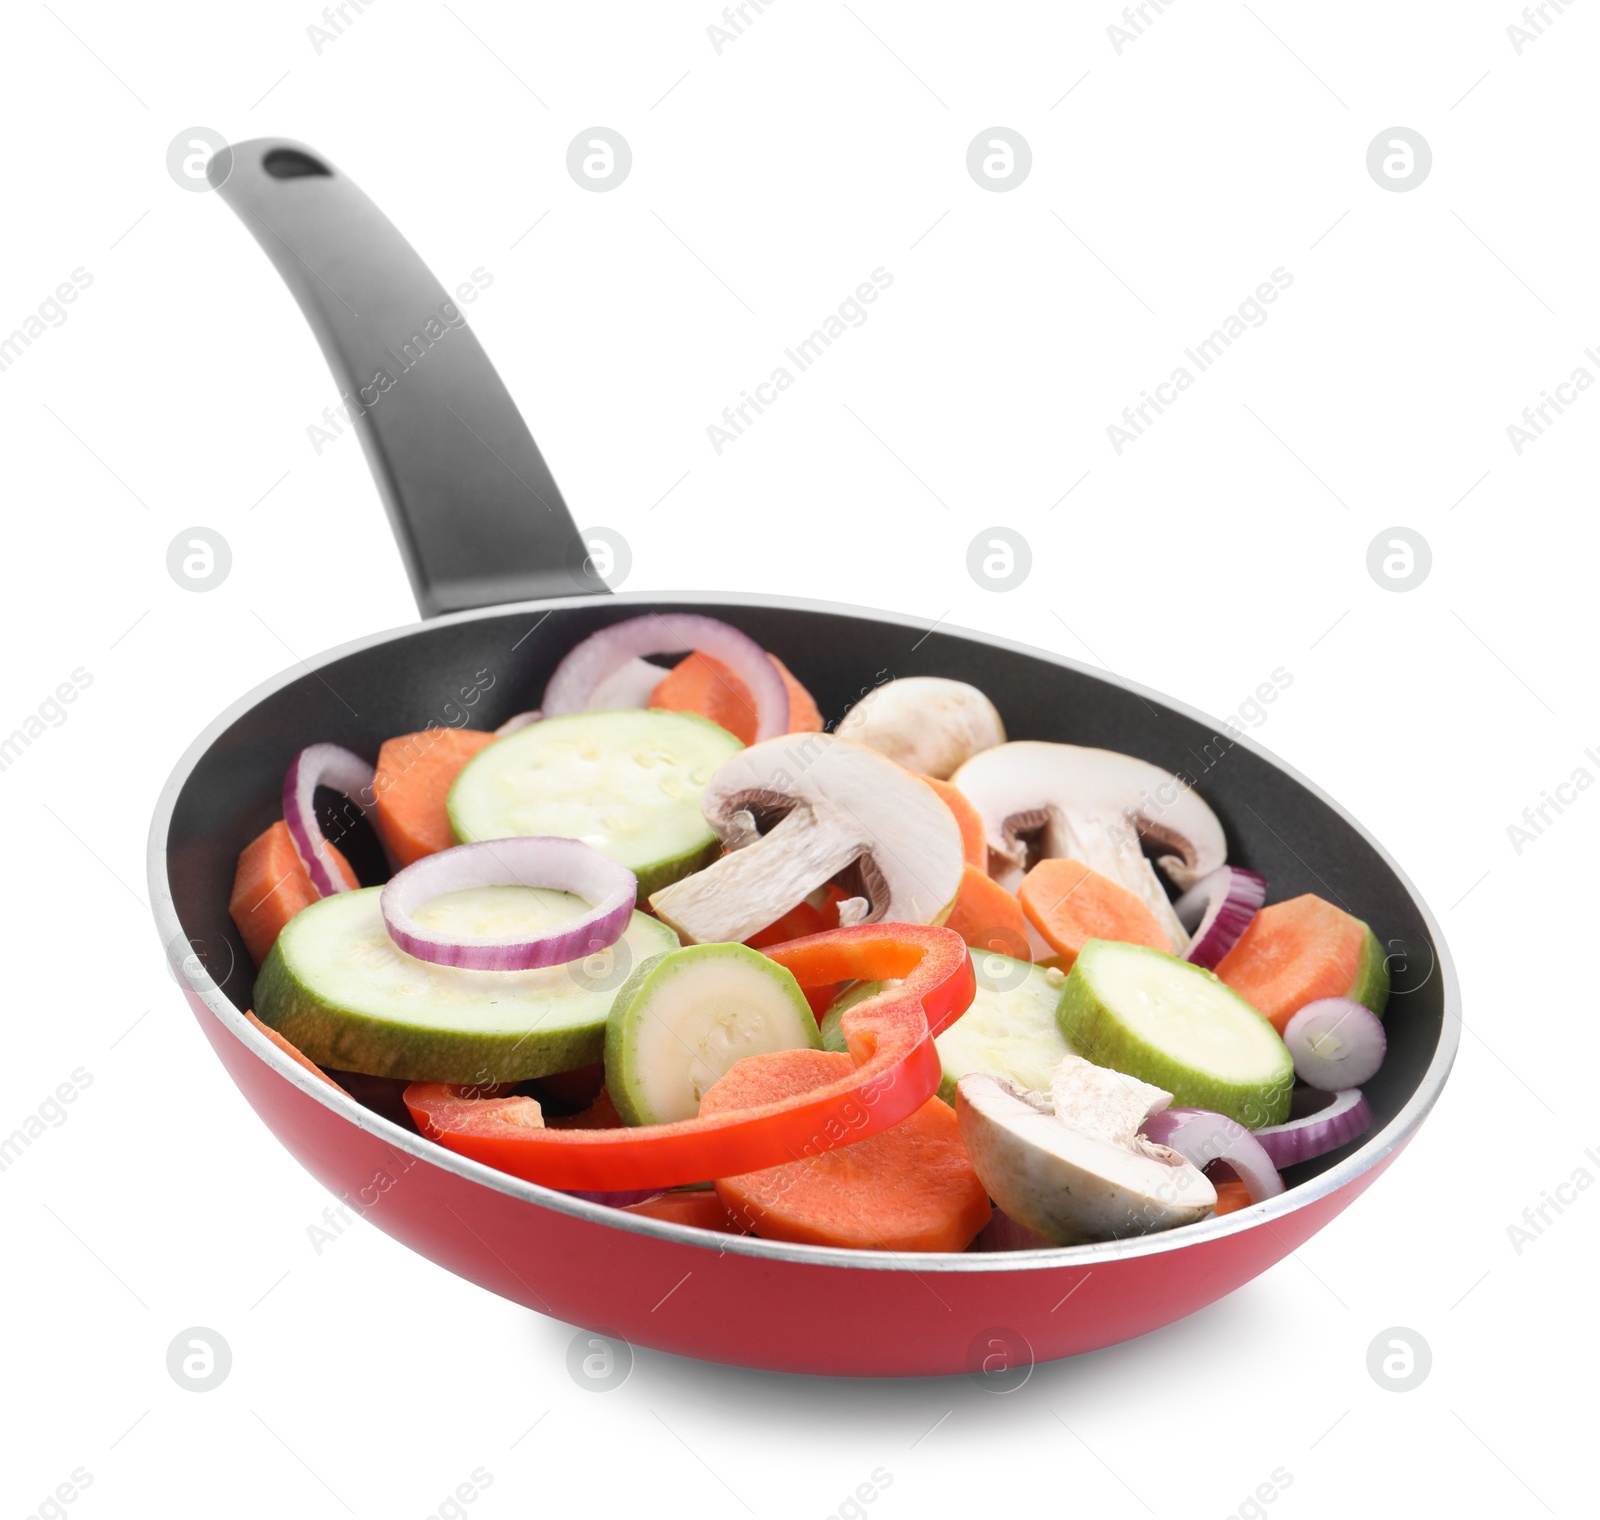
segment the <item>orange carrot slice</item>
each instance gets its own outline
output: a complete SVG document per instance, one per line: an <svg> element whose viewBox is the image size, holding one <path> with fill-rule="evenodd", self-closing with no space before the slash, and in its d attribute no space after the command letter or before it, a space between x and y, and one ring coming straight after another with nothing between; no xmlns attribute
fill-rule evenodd
<svg viewBox="0 0 1600 1520"><path fill-rule="evenodd" d="M1389 979L1382 948L1366 924L1312 893L1262 908L1215 970L1219 977L1273 1023L1280 1033L1297 1010L1313 1000L1337 996L1352 997L1381 1015L1387 999Z"/></svg>
<svg viewBox="0 0 1600 1520"><path fill-rule="evenodd" d="M900 1124L856 1142L783 1165L716 1180L715 1187L733 1220L766 1238L830 1246L911 1251L960 1251L966 1247L992 1216L989 1200L961 1143L954 1110L935 1097ZM789 1098L847 1076L854 1064L849 1054L803 1049L746 1058L738 1062L704 1094L700 1117Z"/></svg>
<svg viewBox="0 0 1600 1520"><path fill-rule="evenodd" d="M1247 1207L1250 1201L1247 1185L1238 1179L1215 1179L1213 1184L1217 1195L1217 1202L1214 1212L1218 1217Z"/></svg>
<svg viewBox="0 0 1600 1520"><path fill-rule="evenodd" d="M750 1232L729 1216L726 1205L713 1187L681 1189L664 1193L660 1197L624 1207L624 1212L723 1233L742 1234Z"/></svg>
<svg viewBox="0 0 1600 1520"><path fill-rule="evenodd" d="M970 948L995 951L1016 959L1029 960L1028 942L1023 909L1017 898L975 866L969 864L964 868L959 893L944 926L958 932Z"/></svg>
<svg viewBox="0 0 1600 1520"><path fill-rule="evenodd" d="M757 717L754 702L747 687L722 662L700 652L693 652L678 664L655 689L649 705L654 708L698 714L720 725L747 745L754 743ZM773 661L783 679L789 698L789 733L819 732L823 726L821 715L810 693L795 679L789 670L773 656Z"/></svg>
<svg viewBox="0 0 1600 1520"><path fill-rule="evenodd" d="M1023 912L1057 956L1062 970L1070 969L1087 940L1104 939L1143 945L1170 952L1171 940L1145 904L1126 888L1073 859L1058 858L1041 861L1025 876L1018 893Z"/></svg>
<svg viewBox="0 0 1600 1520"><path fill-rule="evenodd" d="M374 786L376 797L375 821L378 832L399 866L404 867L423 857L455 845L445 806L449 789L466 762L495 740L495 734L471 730L438 727L389 739L379 750Z"/></svg>
<svg viewBox="0 0 1600 1520"><path fill-rule="evenodd" d="M964 857L968 865L986 873L988 854L985 827L981 816L975 807L960 790L949 782L922 775L922 780L937 793L955 817L961 831Z"/></svg>
<svg viewBox="0 0 1600 1520"><path fill-rule="evenodd" d="M343 1088L282 1035L259 1019L251 1010L245 1010L244 1017L272 1043L298 1064L338 1091L345 1092Z"/></svg>
<svg viewBox="0 0 1600 1520"><path fill-rule="evenodd" d="M286 824L281 819L252 841L239 856L228 910L254 962L259 968L288 920L319 897L296 851ZM342 854L330 844L330 851L344 879L353 888L360 884Z"/></svg>

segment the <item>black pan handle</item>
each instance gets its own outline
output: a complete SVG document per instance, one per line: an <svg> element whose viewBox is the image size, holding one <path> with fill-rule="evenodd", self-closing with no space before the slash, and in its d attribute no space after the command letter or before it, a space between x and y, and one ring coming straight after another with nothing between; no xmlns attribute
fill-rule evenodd
<svg viewBox="0 0 1600 1520"><path fill-rule="evenodd" d="M458 305L388 219L350 179L305 146L282 139L257 139L223 148L211 159L208 178L261 245L296 299L323 349L391 520L422 616L606 587L590 570L567 507L533 438Z"/></svg>

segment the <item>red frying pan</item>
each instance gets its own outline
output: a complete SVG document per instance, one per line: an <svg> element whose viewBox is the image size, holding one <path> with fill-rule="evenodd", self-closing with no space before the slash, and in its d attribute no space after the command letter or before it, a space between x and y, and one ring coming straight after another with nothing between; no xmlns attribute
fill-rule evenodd
<svg viewBox="0 0 1600 1520"><path fill-rule="evenodd" d="M661 598L610 595L594 575L555 482L495 371L450 298L375 205L323 158L296 144L258 139L218 154L211 179L268 254L313 327L352 411L426 621L350 643L268 681L223 712L190 746L163 789L151 827L148 870L157 926L203 1032L254 1110L311 1174L370 1222L456 1273L538 1312L640 1344L723 1362L819 1374L897 1375L992 1370L1104 1347L1174 1321L1233 1291L1304 1243L1385 1172L1437 1099L1460 1040L1458 985L1434 918L1394 862L1340 806L1265 752L1182 705L1057 656L982 634L924 628L896 614L766 597L696 592ZM323 1083L285 1057L245 1021L253 975L226 908L237 852L278 816L284 770L303 745L330 740L372 758L384 738L429 724L485 669L496 679L471 710L473 726L492 728L535 700L561 655L596 628L647 609L702 611L736 625L788 664L834 720L880 673L947 675L982 687L1014 736L1109 747L1178 771L1214 755L1200 788L1226 828L1233 860L1265 874L1277 899L1309 891L1352 905L1390 947L1388 1060L1365 1090L1377 1122L1362 1141L1285 1173L1287 1191L1262 1205L1163 1234L1097 1245L999 1254L906 1255L812 1247L717 1235L630 1215L514 1179L447 1151ZM377 851L355 865L369 883L383 879Z"/></svg>

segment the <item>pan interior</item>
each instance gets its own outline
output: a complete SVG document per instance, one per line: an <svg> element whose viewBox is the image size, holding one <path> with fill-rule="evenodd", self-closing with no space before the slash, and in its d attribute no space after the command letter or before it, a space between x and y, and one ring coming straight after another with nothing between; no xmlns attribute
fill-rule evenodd
<svg viewBox="0 0 1600 1520"><path fill-rule="evenodd" d="M488 730L537 703L555 663L582 637L625 614L646 610L699 612L731 621L777 655L812 692L830 724L873 687L898 676L943 675L976 684L996 703L1010 736L1123 750L1166 768L1197 787L1227 830L1230 860L1264 874L1273 901L1312 891L1367 921L1388 950L1393 991L1385 1021L1389 1044L1385 1065L1365 1089L1379 1128L1393 1119L1422 1083L1443 1031L1447 980L1422 907L1364 832L1328 802L1221 726L1046 654L991 643L976 635L924 629L889 615L717 598L648 602L629 597L594 597L450 617L370 640L276 683L234 712L197 758L173 799L166 844L167 883L183 935L225 995L241 1010L250 1006L254 969L226 911L236 857L246 843L280 816L282 777L293 754L309 743L330 740L373 759L384 739L437 724ZM366 885L383 880L381 854L352 834L351 860ZM1291 1188L1334 1166L1359 1143L1284 1173Z"/></svg>

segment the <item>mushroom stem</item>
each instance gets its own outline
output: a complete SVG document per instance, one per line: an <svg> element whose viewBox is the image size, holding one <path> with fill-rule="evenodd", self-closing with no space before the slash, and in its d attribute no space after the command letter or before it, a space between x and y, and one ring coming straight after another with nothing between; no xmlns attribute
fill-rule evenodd
<svg viewBox="0 0 1600 1520"><path fill-rule="evenodd" d="M795 904L849 866L861 855L862 843L821 818L809 807L796 807L766 834L757 836L704 869L653 894L650 908L687 943L742 942L774 920L773 903Z"/></svg>

